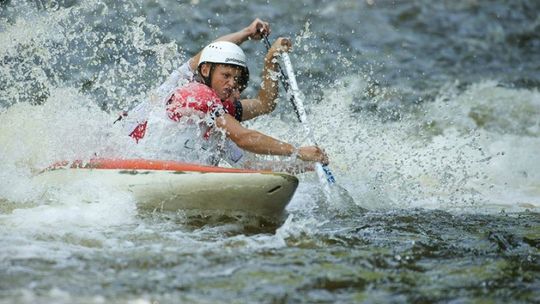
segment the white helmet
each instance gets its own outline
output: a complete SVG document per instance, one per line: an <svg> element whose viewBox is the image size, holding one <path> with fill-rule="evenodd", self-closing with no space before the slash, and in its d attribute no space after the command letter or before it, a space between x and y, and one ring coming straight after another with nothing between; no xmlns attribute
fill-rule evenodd
<svg viewBox="0 0 540 304"><path fill-rule="evenodd" d="M246 58L245 54L241 48L234 43L226 41L218 41L212 43L208 45L202 50L198 66L200 73L200 68L202 64L207 63L212 63L233 65L238 66L242 68L242 78L239 83L240 85L240 90L243 90L247 85L249 78L249 71L246 62Z"/></svg>
<svg viewBox="0 0 540 304"><path fill-rule="evenodd" d="M246 57L243 51L239 46L234 43L226 41L218 41L210 44L203 49L200 58L199 62L199 66L205 62L227 64L237 65L242 67L247 68L246 61Z"/></svg>

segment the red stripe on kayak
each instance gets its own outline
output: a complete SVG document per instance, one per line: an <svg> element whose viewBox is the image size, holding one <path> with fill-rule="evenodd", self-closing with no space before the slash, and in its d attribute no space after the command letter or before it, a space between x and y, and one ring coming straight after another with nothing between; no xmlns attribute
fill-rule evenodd
<svg viewBox="0 0 540 304"><path fill-rule="evenodd" d="M162 160L134 159L106 159L100 158L98 159L92 159L87 162L79 161L67 162L69 161L64 161L53 164L49 169L69 168L90 169L105 169L128 170L153 170L176 171L201 172L210 173L260 173L264 172L268 173L268 171L261 171L241 169L210 166L199 165L190 163Z"/></svg>

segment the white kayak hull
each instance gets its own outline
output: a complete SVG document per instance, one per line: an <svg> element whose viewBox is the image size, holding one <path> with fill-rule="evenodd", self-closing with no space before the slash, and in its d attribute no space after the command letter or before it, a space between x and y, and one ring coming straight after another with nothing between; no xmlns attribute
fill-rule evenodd
<svg viewBox="0 0 540 304"><path fill-rule="evenodd" d="M178 170L184 167L176 167L171 170L163 170L170 167L158 167L154 169L117 168L102 168L56 168L44 171L36 177L48 186L60 187L69 182L93 179L117 190L130 192L137 201L137 207L141 209L165 211L192 210L227 212L239 212L263 216L277 216L281 214L293 196L298 185L298 179L291 175L280 173L221 169L222 172L212 172L212 167L200 167L205 170L200 171L195 167L191 166L185 170Z"/></svg>

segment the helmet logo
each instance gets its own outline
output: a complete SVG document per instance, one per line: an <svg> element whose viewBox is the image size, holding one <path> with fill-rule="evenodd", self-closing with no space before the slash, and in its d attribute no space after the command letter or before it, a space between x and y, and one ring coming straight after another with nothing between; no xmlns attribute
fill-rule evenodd
<svg viewBox="0 0 540 304"><path fill-rule="evenodd" d="M240 65L244 66L246 65L244 61L234 58L231 58L229 57L225 59L225 63L229 63L231 62L236 63Z"/></svg>

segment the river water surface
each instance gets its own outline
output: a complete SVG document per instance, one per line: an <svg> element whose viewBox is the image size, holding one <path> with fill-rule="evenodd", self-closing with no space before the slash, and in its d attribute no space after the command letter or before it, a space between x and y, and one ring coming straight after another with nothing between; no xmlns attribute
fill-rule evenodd
<svg viewBox="0 0 540 304"><path fill-rule="evenodd" d="M502 303L540 303L540 2L531 0L383 1L169 1L7 1L0 2L0 303L247 303L401 303L405 302ZM131 194L111 190L99 180L76 181L52 190L32 181L35 174L57 160L124 155L126 137L112 124L118 112L145 100L173 69L213 39L248 25L255 16L271 22L273 39L280 35L291 37L295 46L291 56L306 103L309 121L320 144L328 151L338 183L348 194L327 199L313 173L299 174L300 185L281 222L249 217L150 212L138 210ZM246 124L253 129L299 144L306 141L289 102L283 97L274 113ZM261 42L249 41L242 46L250 58L251 84L244 95L256 95L265 48Z"/></svg>

